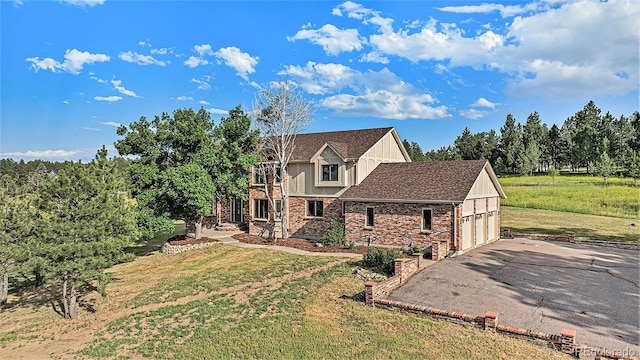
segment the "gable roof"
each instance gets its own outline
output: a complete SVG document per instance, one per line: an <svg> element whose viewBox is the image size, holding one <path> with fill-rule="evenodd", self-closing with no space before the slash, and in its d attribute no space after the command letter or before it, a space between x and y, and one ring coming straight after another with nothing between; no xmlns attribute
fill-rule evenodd
<svg viewBox="0 0 640 360"><path fill-rule="evenodd" d="M295 162L310 162L325 145L330 145L335 152L344 159L356 159L361 157L381 139L388 133L395 129L392 127L341 131L299 134L295 137L295 148L291 160Z"/></svg>
<svg viewBox="0 0 640 360"><path fill-rule="evenodd" d="M346 200L436 202L463 202L471 190L476 180L485 168L502 198L506 197L488 161L484 160L460 160L454 161L416 162L408 163L382 163L362 181L360 185L351 187L339 198Z"/></svg>

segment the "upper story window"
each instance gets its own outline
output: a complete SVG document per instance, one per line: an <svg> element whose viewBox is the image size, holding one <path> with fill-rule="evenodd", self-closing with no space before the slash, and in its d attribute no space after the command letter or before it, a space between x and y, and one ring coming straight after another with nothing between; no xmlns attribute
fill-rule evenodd
<svg viewBox="0 0 640 360"><path fill-rule="evenodd" d="M322 165L322 181L338 181L338 164L329 164L327 165Z"/></svg>
<svg viewBox="0 0 640 360"><path fill-rule="evenodd" d="M280 165L276 165L275 168L274 184L275 183L280 183L282 180L282 170Z"/></svg>
<svg viewBox="0 0 640 360"><path fill-rule="evenodd" d="M254 184L265 184L266 182L267 166L264 164L261 164L254 166L253 183Z"/></svg>

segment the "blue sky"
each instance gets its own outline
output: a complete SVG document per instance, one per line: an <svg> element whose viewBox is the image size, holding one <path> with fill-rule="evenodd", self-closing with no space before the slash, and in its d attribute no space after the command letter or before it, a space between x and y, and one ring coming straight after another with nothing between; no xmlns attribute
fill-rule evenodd
<svg viewBox="0 0 640 360"><path fill-rule="evenodd" d="M236 104L250 110L257 91L285 78L295 82L317 109L307 132L394 126L402 138L418 142L424 150L450 145L466 126L475 132L499 129L510 112L523 124L530 112L539 111L543 123L560 124L591 100L616 116L632 114L638 107L640 24L640 2L635 0L584 1L392 1L246 1L113 1L105 0L33 1L0 1L1 59L0 157L57 160L91 159L104 143L115 156L116 126L184 107L208 109L216 122Z"/></svg>

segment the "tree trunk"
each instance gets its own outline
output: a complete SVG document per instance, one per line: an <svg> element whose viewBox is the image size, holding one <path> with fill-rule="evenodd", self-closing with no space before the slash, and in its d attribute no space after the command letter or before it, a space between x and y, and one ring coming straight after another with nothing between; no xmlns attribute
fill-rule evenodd
<svg viewBox="0 0 640 360"><path fill-rule="evenodd" d="M68 313L69 315L69 308L67 300L67 293L68 277L65 275L63 282L63 314L65 318L69 318Z"/></svg>
<svg viewBox="0 0 640 360"><path fill-rule="evenodd" d="M40 287L43 285L44 281L44 279L40 271L40 270L36 269L38 270L34 270L35 280L35 287Z"/></svg>
<svg viewBox="0 0 640 360"><path fill-rule="evenodd" d="M203 217L201 216L195 223L195 239L200 239L202 236L202 227Z"/></svg>
<svg viewBox="0 0 640 360"><path fill-rule="evenodd" d="M76 318L78 314L77 292L76 290L75 281L73 281L71 287L71 293L69 299L69 318L72 319Z"/></svg>
<svg viewBox="0 0 640 360"><path fill-rule="evenodd" d="M9 274L10 266L8 263L4 263L2 267L3 274L2 275L2 279L0 283L0 306L5 305L7 302L8 296L9 278Z"/></svg>
<svg viewBox="0 0 640 360"><path fill-rule="evenodd" d="M287 195L285 189L284 180L283 178L280 184L281 199L282 203L281 208L281 234L283 239L287 239L289 236L287 224L287 205L286 207L287 201ZM284 173L284 170L282 172Z"/></svg>

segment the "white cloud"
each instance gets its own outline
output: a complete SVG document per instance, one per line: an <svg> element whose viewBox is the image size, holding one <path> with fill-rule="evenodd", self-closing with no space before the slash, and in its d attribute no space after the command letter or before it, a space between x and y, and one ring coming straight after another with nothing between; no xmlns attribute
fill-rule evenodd
<svg viewBox="0 0 640 360"><path fill-rule="evenodd" d="M123 86L122 85L121 86L122 82L121 80L117 80L113 79L115 80L111 80L111 82L115 90L125 95L133 97L139 97L135 92L127 89Z"/></svg>
<svg viewBox="0 0 640 360"><path fill-rule="evenodd" d="M194 68L200 65L206 65L210 63L205 59L199 58L201 57L190 56L185 62L184 60L184 65L186 65L190 67L190 68Z"/></svg>
<svg viewBox="0 0 640 360"><path fill-rule="evenodd" d="M501 105L498 103L493 103L486 99L482 97L478 99L470 106L475 107L481 107L494 108L498 105Z"/></svg>
<svg viewBox="0 0 640 360"><path fill-rule="evenodd" d="M201 90L209 90L211 87L209 83L205 79L201 80L200 80L193 78L192 78L190 82L192 82L198 84L198 89Z"/></svg>
<svg viewBox="0 0 640 360"><path fill-rule="evenodd" d="M73 74L79 74L83 68L85 64L92 64L96 62L107 62L111 59L109 56L102 54L92 54L86 51L83 52L76 49L71 50L67 49L64 56L64 61L61 63L51 58L45 58L41 60L39 57L27 58L26 61L30 61L32 63L31 67L36 73L40 70L50 70L53 72L64 71Z"/></svg>
<svg viewBox="0 0 640 360"><path fill-rule="evenodd" d="M106 80L98 78L98 77L93 75L89 77L92 80L94 80L98 82L99 83L106 84L107 82Z"/></svg>
<svg viewBox="0 0 640 360"><path fill-rule="evenodd" d="M514 5L506 6L502 4L490 3L484 3L480 5L449 6L438 8L437 9L444 12L463 13L467 14L470 13L490 13L496 11L500 12L503 18L511 17L516 15L538 10L543 4L539 2L533 2L523 5Z"/></svg>
<svg viewBox="0 0 640 360"><path fill-rule="evenodd" d="M365 38L360 37L357 29L339 29L335 26L331 24L327 24L316 30L312 29L308 29L304 27L300 30L292 37L288 36L287 40L291 41L300 40L308 40L312 43L321 46L328 55L338 55L342 52L350 52L356 50L362 50L363 46L363 42L367 42Z"/></svg>
<svg viewBox="0 0 640 360"><path fill-rule="evenodd" d="M210 105L210 103L204 100L200 100L199 103L199 104L204 105Z"/></svg>
<svg viewBox="0 0 640 360"><path fill-rule="evenodd" d="M439 119L451 117L446 106L432 106L438 101L430 94L420 90L399 78L385 67L379 72L373 71L362 72L344 65L331 63L323 64L309 62L303 67L290 65L277 74L292 78L302 89L308 93L327 96L319 100L318 105L322 108L333 110L337 116L360 116L393 119Z"/></svg>
<svg viewBox="0 0 640 360"><path fill-rule="evenodd" d="M139 40L138 45L145 47L151 47L151 45L148 40L146 41L140 41Z"/></svg>
<svg viewBox="0 0 640 360"><path fill-rule="evenodd" d="M70 157L74 155L79 153L79 151L69 150L29 150L25 152L16 152L0 153L0 155L5 156L19 157L36 158L63 158Z"/></svg>
<svg viewBox="0 0 640 360"><path fill-rule="evenodd" d="M210 109L205 109L210 113L216 115L226 115L230 112L228 110L224 110L215 108L208 108Z"/></svg>
<svg viewBox="0 0 640 360"><path fill-rule="evenodd" d="M63 103L68 105L69 104L71 103L70 100L66 99L62 101Z"/></svg>
<svg viewBox="0 0 640 360"><path fill-rule="evenodd" d="M213 53L211 45L207 44L203 44L201 45L195 45L193 49L193 51L194 51L199 54L200 57L204 57L206 55L213 55Z"/></svg>
<svg viewBox="0 0 640 360"><path fill-rule="evenodd" d="M127 52L122 52L119 54L119 58L124 61L132 63L136 63L136 64L145 66L148 65L154 65L165 66L170 62L166 61L160 61L149 55L140 54L136 52L129 51Z"/></svg>
<svg viewBox="0 0 640 360"><path fill-rule="evenodd" d="M118 127L123 125L123 124L111 121L107 121L109 122L101 122L99 123L105 125L109 126Z"/></svg>
<svg viewBox="0 0 640 360"><path fill-rule="evenodd" d="M226 65L236 70L236 74L248 82L248 74L255 73L255 66L257 65L259 58L257 57L253 57L237 48L238 47L231 47L221 48L214 53L216 57L223 60Z"/></svg>
<svg viewBox="0 0 640 360"><path fill-rule="evenodd" d="M105 0L59 0L60 2L65 3L70 5L81 6L81 7L86 6L92 7L96 5L100 5L104 4Z"/></svg>
<svg viewBox="0 0 640 360"><path fill-rule="evenodd" d="M193 97L182 96L178 96L176 99L176 100L181 101L192 101L194 100Z"/></svg>
<svg viewBox="0 0 640 360"><path fill-rule="evenodd" d="M114 102L122 100L122 97L118 96L109 96L105 97L101 96L97 96L93 98L98 101Z"/></svg>
<svg viewBox="0 0 640 360"><path fill-rule="evenodd" d="M485 111L474 109L468 109L466 110L460 110L459 113L466 118L474 120L479 119L483 117L488 113Z"/></svg>
<svg viewBox="0 0 640 360"><path fill-rule="evenodd" d="M152 49L150 50L151 54L166 55L168 53L169 49L167 48L161 48L157 49Z"/></svg>
<svg viewBox="0 0 640 360"><path fill-rule="evenodd" d="M83 130L92 131L102 131L102 129L89 127L82 127Z"/></svg>

